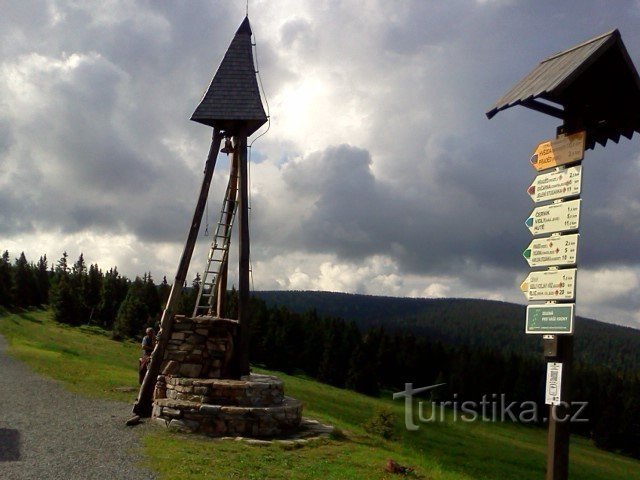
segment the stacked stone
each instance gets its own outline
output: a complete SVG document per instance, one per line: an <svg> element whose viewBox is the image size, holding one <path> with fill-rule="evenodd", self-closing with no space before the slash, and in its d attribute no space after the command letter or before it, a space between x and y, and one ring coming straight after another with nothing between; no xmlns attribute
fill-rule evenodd
<svg viewBox="0 0 640 480"><path fill-rule="evenodd" d="M260 375L255 374L236 380L196 379L165 376L158 377L158 383L164 385L164 397L175 400L182 400L228 406L246 406L279 405L283 403L284 397L284 389L283 382L274 376Z"/></svg>
<svg viewBox="0 0 640 480"><path fill-rule="evenodd" d="M237 330L237 320L224 319L208 317L185 318L184 316L176 316L172 332L164 356L164 361L161 367L163 373L171 365L170 374L193 378L223 378L227 375L226 368L233 353L233 339Z"/></svg>

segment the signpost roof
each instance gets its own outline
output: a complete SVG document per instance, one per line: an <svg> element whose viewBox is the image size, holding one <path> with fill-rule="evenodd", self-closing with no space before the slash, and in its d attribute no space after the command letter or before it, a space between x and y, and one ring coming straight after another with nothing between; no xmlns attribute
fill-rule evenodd
<svg viewBox="0 0 640 480"><path fill-rule="evenodd" d="M597 142L604 146L609 139L617 143L621 135L631 139L634 132L640 132L640 77L622 41L620 33L617 29L545 59L501 98L487 113L488 118L495 116L498 112L517 105L521 105L565 120L566 126L571 129L585 129L589 132L585 148L592 149Z"/></svg>
<svg viewBox="0 0 640 480"><path fill-rule="evenodd" d="M246 17L237 31L220 65L200 103L192 115L191 120L223 130L228 133L233 134L243 127L247 128L247 136L251 135L268 120L263 107L256 78L256 72L254 64L251 40L252 33L248 17Z"/></svg>

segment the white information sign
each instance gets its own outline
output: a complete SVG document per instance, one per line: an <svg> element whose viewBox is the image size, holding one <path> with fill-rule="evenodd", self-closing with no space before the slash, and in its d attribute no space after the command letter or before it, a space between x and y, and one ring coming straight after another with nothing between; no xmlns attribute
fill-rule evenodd
<svg viewBox="0 0 640 480"><path fill-rule="evenodd" d="M530 272L526 279L521 285L521 290L529 301L542 300L573 300L575 297L576 280L577 268L570 269L539 271Z"/></svg>
<svg viewBox="0 0 640 480"><path fill-rule="evenodd" d="M581 194L582 166L578 165L567 168L559 168L555 171L538 175L534 180L532 184L528 187L527 192L535 203L554 200Z"/></svg>
<svg viewBox="0 0 640 480"><path fill-rule="evenodd" d="M580 199L538 207L534 209L525 223L533 235L537 235L548 234L578 229L579 225L580 209Z"/></svg>
<svg viewBox="0 0 640 480"><path fill-rule="evenodd" d="M561 401L562 370L562 363L552 362L547 363L547 367L545 403L548 405L559 405Z"/></svg>
<svg viewBox="0 0 640 480"><path fill-rule="evenodd" d="M524 251L523 256L531 267L556 266L576 265L579 234L571 234L573 235L554 236L543 238L534 239Z"/></svg>

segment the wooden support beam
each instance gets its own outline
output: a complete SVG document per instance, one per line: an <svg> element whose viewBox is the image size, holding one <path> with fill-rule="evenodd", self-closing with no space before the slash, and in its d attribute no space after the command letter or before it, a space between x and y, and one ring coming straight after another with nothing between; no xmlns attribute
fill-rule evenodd
<svg viewBox="0 0 640 480"><path fill-rule="evenodd" d="M239 204L238 208L239 232L239 288L238 315L239 325L237 347L238 345L238 376L248 375L250 371L249 360L249 338L250 306L249 302L250 280L250 256L248 206L248 172L247 149L247 138L246 129L242 129L236 138L237 143L239 175Z"/></svg>
<svg viewBox="0 0 640 480"><path fill-rule="evenodd" d="M222 138L220 130L216 128L213 133L212 141L205 167L203 180L199 196L183 252L179 263L168 301L162 316L159 336L150 361L146 375L140 388L138 398L133 408L133 413L142 417L151 417L153 402L153 393L164 355L165 350L171 335L174 321L174 310L179 302L200 227L220 146Z"/></svg>
<svg viewBox="0 0 640 480"><path fill-rule="evenodd" d="M566 116L564 110L542 102L533 99L529 99L522 102L521 104L526 107L539 112L564 120Z"/></svg>

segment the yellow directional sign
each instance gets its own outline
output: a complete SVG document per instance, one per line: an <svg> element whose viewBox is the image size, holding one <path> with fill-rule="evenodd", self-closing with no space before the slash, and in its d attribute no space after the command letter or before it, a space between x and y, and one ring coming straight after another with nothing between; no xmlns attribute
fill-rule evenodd
<svg viewBox="0 0 640 480"><path fill-rule="evenodd" d="M530 272L525 281L521 284L520 288L529 301L540 300L573 300L575 296L576 276L577 268L571 269L539 271Z"/></svg>
<svg viewBox="0 0 640 480"><path fill-rule="evenodd" d="M535 169L539 171L582 160L584 155L586 136L586 132L582 131L571 135L564 136L560 136L556 139L540 143L534 151L529 161Z"/></svg>

